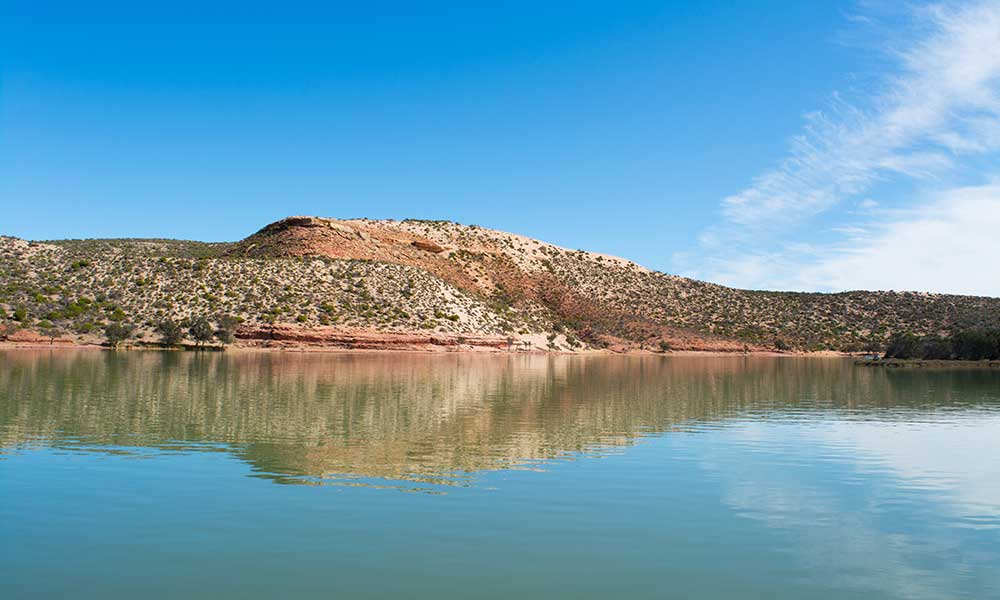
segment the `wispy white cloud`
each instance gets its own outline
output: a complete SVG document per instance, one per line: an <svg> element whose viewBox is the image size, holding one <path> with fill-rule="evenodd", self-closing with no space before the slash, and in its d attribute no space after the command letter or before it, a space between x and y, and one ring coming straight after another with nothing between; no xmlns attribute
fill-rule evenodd
<svg viewBox="0 0 1000 600"><path fill-rule="evenodd" d="M1000 184L950 190L937 195L933 201L918 209L911 210L871 230L855 232L837 246L825 249L821 256L785 276L787 282L800 289L872 289L927 290L961 294L1000 295L1000 270L991 265L1000 254Z"/></svg>
<svg viewBox="0 0 1000 600"><path fill-rule="evenodd" d="M883 174L896 173L912 177L927 177L951 166L956 155L996 150L1000 144L1000 3L994 0L957 7L929 6L918 10L926 29L926 37L913 40L908 48L891 52L898 58L901 73L887 77L885 88L873 101L869 112L837 100L831 110L809 114L805 132L793 141L791 156L777 169L764 175L751 187L723 201L727 217L739 223L753 224L780 216L801 214L858 193Z"/></svg>
<svg viewBox="0 0 1000 600"><path fill-rule="evenodd" d="M880 212L863 227L838 227L831 230L840 236L836 242L822 245L784 242L773 249L747 251L708 257L702 267L711 280L738 287L757 289L830 290L902 290L995 296L1000 296L1000 270L991 265L1000 254L1000 183L953 189L934 194L918 207Z"/></svg>
<svg viewBox="0 0 1000 600"><path fill-rule="evenodd" d="M799 289L896 288L1000 294L1000 278L984 282L981 274L943 267L981 252L1000 250L980 226L1000 214L1000 188L991 185L937 194L938 207L923 205L917 213L884 211L878 198L864 197L879 182L898 181L918 189L941 190L957 170L1000 153L1000 0L980 0L973 2L926 5L913 9L914 28L884 51L894 59L897 69L884 77L880 91L863 103L852 103L836 96L828 109L808 114L803 132L792 140L788 157L774 169L758 177L750 186L722 201L723 223L699 236L706 259L687 273L723 283L748 287L795 287ZM810 247L790 244L779 236L848 200L854 201L844 211L857 221L828 232L841 238L839 243ZM883 259L899 247L920 251L918 236L933 236L937 254L925 257L925 268L906 268ZM979 176L985 184L1000 175L978 164ZM948 235L965 239L948 241Z"/></svg>

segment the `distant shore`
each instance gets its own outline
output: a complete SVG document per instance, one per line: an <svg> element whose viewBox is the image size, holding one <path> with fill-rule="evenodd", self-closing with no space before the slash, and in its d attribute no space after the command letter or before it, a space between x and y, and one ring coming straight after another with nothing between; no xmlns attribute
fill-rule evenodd
<svg viewBox="0 0 1000 600"><path fill-rule="evenodd" d="M977 361L965 360L949 360L935 359L931 360L917 359L880 359L876 360L858 360L854 363L859 366L893 368L962 368L985 369L1000 369L1000 360L981 360Z"/></svg>

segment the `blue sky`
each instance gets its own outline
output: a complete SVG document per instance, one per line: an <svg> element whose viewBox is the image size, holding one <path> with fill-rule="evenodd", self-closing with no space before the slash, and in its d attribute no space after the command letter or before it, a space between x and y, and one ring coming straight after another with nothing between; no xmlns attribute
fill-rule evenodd
<svg viewBox="0 0 1000 600"><path fill-rule="evenodd" d="M522 233L558 244L624 256L653 268L746 287L801 289L923 289L1000 294L1000 282L948 269L908 271L871 263L897 235L912 236L928 218L946 220L946 240L985 210L990 223L998 136L993 135L1000 41L997 1L916 6L901 10L882 2L643 2L215 3L27 2L12 0L0 12L0 233L29 238L139 236L234 240L288 214L385 218L443 218ZM986 71L912 93L921 100L894 107L902 92L943 73L967 73L970 60ZM928 97L937 98L937 114L901 134L892 115L908 115ZM967 241L955 259L981 252ZM962 202L975 204L957 216L946 209Z"/></svg>

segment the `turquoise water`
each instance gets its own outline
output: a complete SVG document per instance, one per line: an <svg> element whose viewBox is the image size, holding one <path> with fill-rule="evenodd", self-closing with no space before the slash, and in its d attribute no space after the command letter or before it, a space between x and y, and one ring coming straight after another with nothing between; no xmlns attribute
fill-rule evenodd
<svg viewBox="0 0 1000 600"><path fill-rule="evenodd" d="M0 351L0 595L6 598L272 598L276 597L533 598L1000 598L1000 373L977 371L871 370L840 359L655 357L594 357L103 352Z"/></svg>

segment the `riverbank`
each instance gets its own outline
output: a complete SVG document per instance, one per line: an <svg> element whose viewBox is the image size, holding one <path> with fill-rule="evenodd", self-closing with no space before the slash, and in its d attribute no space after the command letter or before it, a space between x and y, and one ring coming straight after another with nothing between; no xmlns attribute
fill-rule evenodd
<svg viewBox="0 0 1000 600"><path fill-rule="evenodd" d="M58 350L101 351L205 352L250 353L356 353L360 354L393 353L439 354L450 353L535 355L624 356L703 357L784 357L829 358L851 358L858 355L831 351L803 352L756 350L746 352L711 350L672 350L664 352L638 349L619 351L604 349L591 349L571 351L534 348L502 348L467 345L401 345L393 347L353 347L326 345L280 344L273 345L240 343L226 347L211 345L199 347L189 344L168 347L154 343L122 344L117 349L98 343L54 342L20 342L0 341L0 350Z"/></svg>
<svg viewBox="0 0 1000 600"><path fill-rule="evenodd" d="M274 325L266 327L242 326L235 332L234 343L224 346L213 341L199 346L187 339L175 346L166 346L156 341L157 332L143 331L119 344L118 349L184 351L193 350L328 352L439 352L535 354L705 356L778 356L847 357L858 355L833 351L782 351L759 346L751 346L725 339L703 339L692 335L676 338L670 349L662 350L647 344L637 344L614 338L605 341L605 347L587 346L561 333L557 336L540 333L504 336L483 334L462 334L434 331L386 331L333 327L302 327L287 325ZM63 348L110 349L101 335L93 333L55 338L30 329L20 329L0 341L0 348Z"/></svg>
<svg viewBox="0 0 1000 600"><path fill-rule="evenodd" d="M964 368L987 369L1000 369L1000 360L982 360L978 361L962 360L942 360L904 359L879 359L877 360L861 360L855 361L855 365L870 367L899 368Z"/></svg>
<svg viewBox="0 0 1000 600"><path fill-rule="evenodd" d="M139 335L120 343L117 350L199 351L330 352L385 352L542 354L605 355L714 356L769 356L850 357L859 355L834 351L779 351L768 348L749 346L726 340L703 340L692 338L681 340L682 346L667 350L654 349L644 345L618 343L602 348L589 347L566 340L565 336L554 337L539 333L508 336L463 334L416 331L382 331L329 327L302 327L276 325L267 327L240 327L236 332L234 343L224 346L217 343L196 344L186 340L177 345L167 346L155 341L147 341L146 335ZM26 348L111 349L100 336L94 334L71 337L51 337L29 329L21 329L0 340L0 348Z"/></svg>

